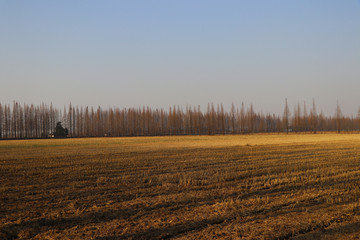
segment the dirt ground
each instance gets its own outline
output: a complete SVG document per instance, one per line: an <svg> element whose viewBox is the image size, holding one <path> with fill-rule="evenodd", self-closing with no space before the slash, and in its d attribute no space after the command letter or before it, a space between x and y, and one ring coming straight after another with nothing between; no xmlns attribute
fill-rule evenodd
<svg viewBox="0 0 360 240"><path fill-rule="evenodd" d="M301 134L255 135L110 138L65 139L0 141L0 239L193 239L360 239L360 134Z"/></svg>

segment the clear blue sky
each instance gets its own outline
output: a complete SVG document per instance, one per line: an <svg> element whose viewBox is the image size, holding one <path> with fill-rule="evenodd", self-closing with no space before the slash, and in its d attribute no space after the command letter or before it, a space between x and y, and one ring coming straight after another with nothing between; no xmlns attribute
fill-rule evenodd
<svg viewBox="0 0 360 240"><path fill-rule="evenodd" d="M228 107L233 102L240 107L241 101L248 105L252 102L256 111L282 113L284 106L284 99L287 98L292 111L294 104L306 102L309 108L314 97L318 108L328 115L334 113L337 100L345 114L356 114L360 103L360 0L303 0L299 1L279 0L221 0L181 0L173 1L165 0L93 1L89 0L67 1L34 0L30 1L0 0L0 103L10 103L15 101L38 104L42 102L54 104L61 107L71 102L76 105L133 107L146 106L167 108L174 104L183 106L187 104L201 105L204 111L208 102L221 103Z"/></svg>

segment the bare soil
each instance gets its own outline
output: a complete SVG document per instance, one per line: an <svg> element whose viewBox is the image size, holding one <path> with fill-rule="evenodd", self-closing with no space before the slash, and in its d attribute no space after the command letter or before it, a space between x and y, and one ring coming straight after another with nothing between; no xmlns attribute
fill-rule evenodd
<svg viewBox="0 0 360 240"><path fill-rule="evenodd" d="M319 135L293 135L272 135L189 137L116 138L4 141L0 141L0 239L198 239L360 239L360 137L354 134L344 135L327 134Z"/></svg>

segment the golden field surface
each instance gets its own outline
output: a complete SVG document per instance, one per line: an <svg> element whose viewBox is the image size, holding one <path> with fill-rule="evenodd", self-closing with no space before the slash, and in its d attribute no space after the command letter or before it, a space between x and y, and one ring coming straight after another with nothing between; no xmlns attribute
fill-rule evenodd
<svg viewBox="0 0 360 240"><path fill-rule="evenodd" d="M0 239L291 239L360 239L360 134L255 134L228 136L194 136L64 139L0 141Z"/></svg>

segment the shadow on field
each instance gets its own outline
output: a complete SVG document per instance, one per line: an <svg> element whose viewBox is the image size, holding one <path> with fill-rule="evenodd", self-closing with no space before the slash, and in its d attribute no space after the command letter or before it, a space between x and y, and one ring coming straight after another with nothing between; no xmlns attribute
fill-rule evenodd
<svg viewBox="0 0 360 240"><path fill-rule="evenodd" d="M360 231L360 222L355 222L357 223L351 223L344 225L333 227L326 229L324 228L331 226L331 223L327 226L319 226L316 228L310 228L299 231L299 233L293 236L289 235L278 238L281 239L291 239L298 240L319 239L335 239L337 235L337 237L341 237L341 239L354 239L358 239ZM356 238L351 238L350 236L355 233ZM349 238L347 238L347 235L350 235Z"/></svg>
<svg viewBox="0 0 360 240"><path fill-rule="evenodd" d="M38 234L44 232L51 230L63 230L72 228L76 226L85 226L88 224L95 224L113 220L116 219L128 217L138 212L130 209L122 209L120 210L116 210L101 212L93 212L91 213L73 217L66 217L51 219L47 218L43 218L27 221L23 221L20 223L12 224L8 224L3 227L0 231L0 239L5 240L10 240L19 238L24 239L32 238Z"/></svg>
<svg viewBox="0 0 360 240"><path fill-rule="evenodd" d="M94 239L99 240L104 240L127 239L167 239L172 238L191 231L203 229L209 225L220 224L227 220L226 218L214 218L212 219L208 219L200 221L195 221L189 222L185 224L180 224L172 226L161 228L149 229L145 231L138 232L134 234L127 234L115 236L98 237Z"/></svg>
<svg viewBox="0 0 360 240"><path fill-rule="evenodd" d="M133 209L121 209L86 213L79 216L75 216L56 218L52 219L48 218L43 218L27 221L23 221L20 223L4 225L0 232L0 239L9 240L21 238L22 239L29 239L34 237L38 234L52 230L61 230L70 229L76 226L81 227L91 224L96 224L119 219L126 219L135 215L138 219L158 209L170 209L175 210L185 205L190 206L206 205L210 203L203 198L204 202L194 202L190 203L185 201L178 205L174 202L170 202L145 208ZM267 218L270 214L273 216L278 216L295 212L303 211L302 208L311 208L315 209L321 205L323 209L329 204L324 205L324 199L320 197L314 197L305 199L301 201L285 203L273 206L269 208L266 207L249 211L242 211L241 208L237 209L235 214L231 214L226 216L219 216L212 218L199 221L190 221L185 223L159 228L151 228L144 231L135 233L111 236L97 237L98 240L127 239L167 239L194 231L200 231L210 225L219 224L230 221L239 217L246 217L238 223L252 222L258 220ZM327 226L317 226L298 232L301 234L308 234L305 236L316 237L317 232L311 233L316 229L324 234L332 235L341 232L352 233L356 231L355 229L360 229L360 223L355 223L337 227L329 229L322 229ZM228 195L224 199L234 198L234 195ZM216 202L216 198L211 200ZM344 203L334 205L340 205Z"/></svg>
<svg viewBox="0 0 360 240"><path fill-rule="evenodd" d="M118 219L127 219L135 215L137 218L141 218L159 209L165 209L168 211L175 211L184 207L195 207L203 205L210 205L215 203L222 199L248 198L252 196L260 196L272 193L285 192L290 190L280 188L278 189L262 189L255 192L251 192L243 195L233 194L218 196L214 196L210 199L206 198L188 199L184 201L166 202L162 204L136 209L117 209L105 211L84 213L78 216L61 217L52 219L48 218L42 218L5 225L0 231L0 239L7 240L21 238L26 239L31 238L42 232L46 232L50 230L63 230L72 228L76 226L85 226L89 224L96 224ZM270 208L262 208L249 211L241 211L241 208L237 208L235 215L217 217L200 221L190 221L186 223L162 228L151 228L145 231L134 234L127 234L116 236L99 237L95 239L126 239L130 238L137 239L164 239L176 236L192 231L197 231L202 229L209 225L216 224L220 224L226 221L230 221L235 217L242 217L246 216L246 220L240 221L243 223L267 218L268 214L272 214L272 216L278 216L292 212L298 212L305 208L315 208L320 205L324 204L324 199L317 197L305 199L303 201L291 202L273 206Z"/></svg>
<svg viewBox="0 0 360 240"><path fill-rule="evenodd" d="M27 239L35 237L37 234L51 230L63 230L78 226L83 226L90 223L98 223L115 219L116 213L110 214L107 212L96 214L92 214L81 217L68 218L50 219L43 218L30 221L26 221L20 224L11 224L4 227L0 232L0 236L2 240ZM180 224L163 228L152 228L145 231L134 233L136 234L127 234L114 236L96 237L95 239L101 240L109 239L107 240L118 239L166 239L194 230L200 229L212 224L219 224L225 221L225 218L216 218L193 222L189 222L185 224Z"/></svg>

